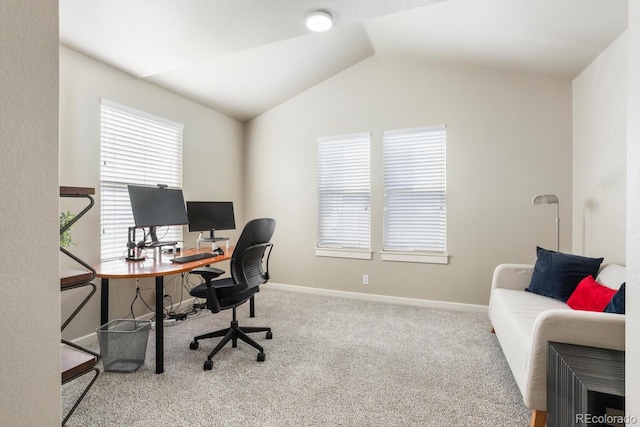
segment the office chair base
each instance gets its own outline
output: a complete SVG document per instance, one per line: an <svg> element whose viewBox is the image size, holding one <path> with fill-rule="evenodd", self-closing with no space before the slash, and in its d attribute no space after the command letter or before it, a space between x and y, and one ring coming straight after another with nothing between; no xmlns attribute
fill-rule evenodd
<svg viewBox="0 0 640 427"><path fill-rule="evenodd" d="M212 370L213 368L213 361L211 360L205 360L203 368L206 372L206 370ZM266 360L266 355L264 352L260 352L257 356L257 360L258 362L262 362Z"/></svg>
<svg viewBox="0 0 640 427"><path fill-rule="evenodd" d="M236 319L234 306L233 311L233 319L229 328L224 329L201 335L194 338L189 347L192 351L199 348L199 340L217 337L224 337L218 343L208 356L204 364L204 370L211 370L213 367L212 357L216 354L230 341L232 342L232 347L236 348L238 339L243 341L258 350L257 362L261 362L266 360L266 355L262 346L261 346L246 334L257 332L266 332L266 339L272 339L272 335L271 328L267 327L240 327Z"/></svg>

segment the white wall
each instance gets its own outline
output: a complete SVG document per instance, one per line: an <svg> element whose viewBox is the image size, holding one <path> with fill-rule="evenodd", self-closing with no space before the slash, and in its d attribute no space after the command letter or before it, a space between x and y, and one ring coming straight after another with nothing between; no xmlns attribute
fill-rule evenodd
<svg viewBox="0 0 640 427"><path fill-rule="evenodd" d="M640 349L640 342L637 337L640 326L640 236L640 119L640 6L635 2L629 2L629 30L597 57L574 81L574 157L573 161L574 179L574 251L588 255L605 257L605 262L616 262L627 265L626 317L626 414L640 419Z"/></svg>
<svg viewBox="0 0 640 427"><path fill-rule="evenodd" d="M4 0L0 4L0 142L3 151L0 157L0 235L3 243L2 270L0 277L0 338L2 349L0 353L0 424L10 426L54 426L60 424L60 325L58 243L58 1Z"/></svg>
<svg viewBox="0 0 640 427"><path fill-rule="evenodd" d="M626 338L626 412L640 420L640 351L640 286L640 166L640 110L640 3L630 0L629 8L628 50L629 54L628 89L628 108L627 185L627 267L626 308L627 306Z"/></svg>
<svg viewBox="0 0 640 427"><path fill-rule="evenodd" d="M589 65L573 82L573 239L572 243L573 253L596 257L604 257L606 263L626 264L626 160L627 138L627 33L621 36Z"/></svg>
<svg viewBox="0 0 640 427"><path fill-rule="evenodd" d="M561 215L565 220L561 235L561 248L569 251L571 237L571 86L568 80L477 67L437 64L380 56L373 56L253 120L247 124L245 192L248 216L273 216L277 221L272 260L272 281L320 288L475 304L487 304L492 272L499 262L535 262L535 245L553 248L555 210L550 206L531 206L531 199L536 194L555 193L563 200ZM435 125L447 124L447 221L449 265L383 262L379 260L382 236L381 134L383 130ZM375 259L368 261L315 257L317 212L316 137L372 130L372 245ZM362 274L370 274L370 286L361 285Z"/></svg>
<svg viewBox="0 0 640 427"><path fill-rule="evenodd" d="M191 101L65 47L60 48L60 185L91 187L96 189L96 205L71 231L77 246L71 249L92 265L100 261L100 102L102 98L184 124L183 139L183 191L186 200L230 200L234 202L237 223L242 224L244 220L242 174L243 147L242 142L243 128L241 123ZM135 295L135 283L130 280L112 281L110 297L111 302L110 311L111 318L122 318L129 314L131 302ZM64 336L71 339L92 333L99 324L99 293L64 332ZM62 298L63 316L67 316L85 290L66 291ZM179 301L180 281L176 278L166 278L166 293L172 295L174 302ZM153 279L141 280L142 296L153 306ZM134 307L136 317L149 312L139 299ZM195 233L187 233L185 228L185 246L195 247ZM79 205L65 200L61 206L63 210ZM234 238L239 234L238 230L227 234Z"/></svg>

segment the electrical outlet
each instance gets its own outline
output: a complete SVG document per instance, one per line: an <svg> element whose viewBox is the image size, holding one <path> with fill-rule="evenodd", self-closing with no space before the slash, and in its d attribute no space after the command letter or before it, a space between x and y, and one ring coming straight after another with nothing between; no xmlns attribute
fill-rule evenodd
<svg viewBox="0 0 640 427"><path fill-rule="evenodd" d="M369 283L369 275L366 275L366 274L362 276L362 284L364 285L368 285Z"/></svg>

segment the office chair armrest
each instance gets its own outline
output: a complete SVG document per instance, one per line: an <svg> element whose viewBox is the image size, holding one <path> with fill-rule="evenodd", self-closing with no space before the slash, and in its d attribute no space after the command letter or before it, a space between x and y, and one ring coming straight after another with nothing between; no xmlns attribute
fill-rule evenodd
<svg viewBox="0 0 640 427"><path fill-rule="evenodd" d="M221 311L220 304L215 289L233 286L233 282L229 283L225 280L221 280L222 283L212 282L213 279L225 273L225 271L214 267L200 267L193 270L189 273L201 275L205 280L206 284L206 290L207 308L213 313L217 313Z"/></svg>
<svg viewBox="0 0 640 427"><path fill-rule="evenodd" d="M232 280L221 280L212 282L209 278L205 283L206 288L205 288L207 303L207 308L213 313L217 313L221 311L221 309L216 289L225 288L231 287L235 285Z"/></svg>
<svg viewBox="0 0 640 427"><path fill-rule="evenodd" d="M190 273L194 274L198 274L204 277L208 277L212 279L217 277L225 273L225 271L217 268L211 267L201 267L199 268L193 269Z"/></svg>
<svg viewBox="0 0 640 427"><path fill-rule="evenodd" d="M220 305L215 291L213 287L208 285L211 283L209 282L208 281L206 289L207 299L207 308L213 313L217 313L221 311Z"/></svg>

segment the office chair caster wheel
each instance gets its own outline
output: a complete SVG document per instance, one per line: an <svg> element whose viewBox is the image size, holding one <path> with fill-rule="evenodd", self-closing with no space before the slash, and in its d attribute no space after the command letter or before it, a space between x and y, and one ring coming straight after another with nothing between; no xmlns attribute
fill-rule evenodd
<svg viewBox="0 0 640 427"><path fill-rule="evenodd" d="M269 330L266 334L266 339L272 339L272 332L270 331Z"/></svg>
<svg viewBox="0 0 640 427"><path fill-rule="evenodd" d="M259 354L258 352L257 360L258 362L262 362L265 361L266 357L265 353L261 352Z"/></svg>
<svg viewBox="0 0 640 427"><path fill-rule="evenodd" d="M191 350L195 350L199 348L199 342L195 341L191 342L189 347Z"/></svg>
<svg viewBox="0 0 640 427"><path fill-rule="evenodd" d="M205 371L210 370L212 370L213 366L213 362L210 360L208 360L204 362L204 369Z"/></svg>

